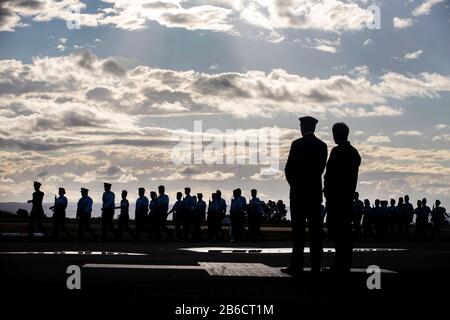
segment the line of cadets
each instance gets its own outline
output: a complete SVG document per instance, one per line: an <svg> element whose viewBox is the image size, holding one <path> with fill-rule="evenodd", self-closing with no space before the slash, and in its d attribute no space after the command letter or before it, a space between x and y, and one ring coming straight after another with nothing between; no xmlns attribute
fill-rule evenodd
<svg viewBox="0 0 450 320"><path fill-rule="evenodd" d="M416 218L413 239L417 241L427 241L429 238L430 221L431 223L431 240L441 240L441 226L449 216L439 200L436 200L432 210L427 204L427 199L418 200L416 209L409 201L409 196L400 197L397 203L395 199L391 199L389 205L387 201L375 200L374 206L371 206L370 200L366 199L362 202L359 198L359 194L356 192L354 197L353 208L353 222L354 236L356 241L362 240L367 241L411 241L410 226L413 221L414 215Z"/></svg>
<svg viewBox="0 0 450 320"><path fill-rule="evenodd" d="M128 233L138 241L144 236L149 240L160 240L163 232L172 240L172 233L166 224L168 215L172 213L175 226L176 239L180 241L202 241L201 225L206 219L208 227L208 241L221 241L226 239L221 226L226 213L227 207L220 190L212 194L207 207L202 192L192 197L190 188L185 188L185 195L178 191L176 196L177 200L169 212L169 198L165 193L165 187L161 185L158 189L158 195L155 191L150 192L150 201L145 195L145 188L139 188L135 209L135 231L129 227L129 203L126 190L122 190L120 205L115 206L115 195L111 190L111 183L104 183L104 189L101 212L102 240L106 240L109 231L114 235L116 239L120 240L124 231ZM263 239L260 229L263 212L261 201L257 197L256 189L251 190L251 198L248 204L240 189L235 189L231 200L230 213L231 231L228 238L232 241L242 240L242 235L245 230L244 225L245 218L248 218L248 229L247 240ZM77 203L78 239L83 240L86 231L95 239L99 238L90 225L93 201L88 194L89 190L81 187L81 197ZM41 220L45 216L42 205L44 194L40 189L41 185L39 182L34 182L34 188L33 199L28 201L32 206L29 221L29 237L33 237L35 224L45 235L46 233ZM55 204L50 208L53 212L54 228L53 237L58 239L60 230L64 231L68 237L73 238L65 226L66 209L68 204L64 188L59 188L59 197L55 197ZM117 230L113 225L114 214L116 209L120 209Z"/></svg>

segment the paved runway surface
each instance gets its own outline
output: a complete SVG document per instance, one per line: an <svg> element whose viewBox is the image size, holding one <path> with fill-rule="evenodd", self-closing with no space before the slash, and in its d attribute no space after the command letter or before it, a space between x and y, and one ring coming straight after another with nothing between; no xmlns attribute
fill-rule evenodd
<svg viewBox="0 0 450 320"><path fill-rule="evenodd" d="M289 263L289 242L221 244L139 243L89 243L13 242L0 242L0 278L3 292L7 293L5 306L19 303L73 305L100 303L104 308L149 307L165 316L177 318L176 308L193 306L208 306L220 315L221 304L273 306L272 314L259 314L257 318L286 318L294 311L314 305L331 305L338 303L351 310L352 305L367 306L387 305L412 308L429 307L428 301L438 305L449 302L450 243L406 243L356 244L352 275L345 279L326 273L317 278L307 272L303 278L297 279L285 276L278 270ZM366 283L369 276L366 272L367 266L376 265L382 269L380 290L369 290ZM65 284L69 275L66 271L70 265L79 266L81 271L81 290L69 290ZM324 265L331 265L333 253L330 244L326 244ZM215 316L210 309L207 319ZM260 313L265 309L255 309Z"/></svg>

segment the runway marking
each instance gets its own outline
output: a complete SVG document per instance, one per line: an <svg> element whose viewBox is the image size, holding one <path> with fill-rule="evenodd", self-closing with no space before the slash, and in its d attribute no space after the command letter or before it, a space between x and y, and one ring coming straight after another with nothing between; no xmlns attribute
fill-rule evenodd
<svg viewBox="0 0 450 320"><path fill-rule="evenodd" d="M121 252L99 251L6 251L4 252L0 252L0 255L92 255L99 256L97 255L119 256L143 256L148 254L142 253L133 253Z"/></svg>
<svg viewBox="0 0 450 320"><path fill-rule="evenodd" d="M290 276L281 272L279 267L271 267L261 263L239 263L217 262L198 262L199 265L155 265L133 264L102 264L90 263L83 265L83 268L114 269L125 269L164 270L204 270L211 276L216 276L251 277L290 277ZM362 268L352 268L351 273L366 273L366 269ZM381 269L381 273L389 273L394 274L398 272L386 269ZM312 270L309 268L303 268L308 272Z"/></svg>
<svg viewBox="0 0 450 320"><path fill-rule="evenodd" d="M248 253L271 254L288 254L292 253L292 248L255 248L221 247L192 247L190 248L179 248L182 250L200 253ZM353 251L358 253L365 252L390 252L405 251L409 249L393 248L354 248ZM323 248L323 253L334 253L336 249L332 248ZM306 253L310 253L310 248L305 246L304 251Z"/></svg>

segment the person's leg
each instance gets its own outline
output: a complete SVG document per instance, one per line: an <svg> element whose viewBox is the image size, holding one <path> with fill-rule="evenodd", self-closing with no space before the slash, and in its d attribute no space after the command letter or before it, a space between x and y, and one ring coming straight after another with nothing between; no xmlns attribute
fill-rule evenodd
<svg viewBox="0 0 450 320"><path fill-rule="evenodd" d="M290 268L296 272L302 272L303 270L304 239L305 225L305 218L303 214L300 209L300 204L295 200L291 199L290 204L291 216L293 243Z"/></svg>
<svg viewBox="0 0 450 320"><path fill-rule="evenodd" d="M308 220L310 243L311 252L310 250L311 261L311 267L313 272L320 272L321 266L321 260L323 251L322 236L322 220L320 214L320 203L315 206L311 207L308 211Z"/></svg>

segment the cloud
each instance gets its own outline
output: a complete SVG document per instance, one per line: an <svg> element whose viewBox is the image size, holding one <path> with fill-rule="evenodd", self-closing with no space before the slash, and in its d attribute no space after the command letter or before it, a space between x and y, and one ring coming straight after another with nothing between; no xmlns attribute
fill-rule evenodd
<svg viewBox="0 0 450 320"><path fill-rule="evenodd" d="M446 124L438 124L433 127L437 130L441 130L445 129L450 128L450 126Z"/></svg>
<svg viewBox="0 0 450 320"><path fill-rule="evenodd" d="M256 173L250 177L250 179L255 180L274 180L281 179L284 177L284 173L281 171L277 169L269 167L270 168L262 168L261 167L260 172Z"/></svg>
<svg viewBox="0 0 450 320"><path fill-rule="evenodd" d="M404 59L407 60L414 60L419 58L423 52L423 50L419 50L417 51L405 54Z"/></svg>
<svg viewBox="0 0 450 320"><path fill-rule="evenodd" d="M393 27L396 29L405 29L412 26L413 24L413 20L410 18L404 18L394 17L393 20Z"/></svg>
<svg viewBox="0 0 450 320"><path fill-rule="evenodd" d="M391 139L387 136L380 135L376 135L374 136L370 136L365 140L369 143L376 144L390 143L391 141Z"/></svg>
<svg viewBox="0 0 450 320"><path fill-rule="evenodd" d="M443 0L424 0L420 5L415 8L412 14L415 16L427 15L431 13L432 7L445 1Z"/></svg>
<svg viewBox="0 0 450 320"><path fill-rule="evenodd" d="M365 40L363 44L363 46L368 46L374 43L374 41L370 38L366 40Z"/></svg>
<svg viewBox="0 0 450 320"><path fill-rule="evenodd" d="M414 130L408 130L410 131L405 130L401 130L394 133L396 134L394 135L399 136L421 136L422 134L421 132Z"/></svg>

